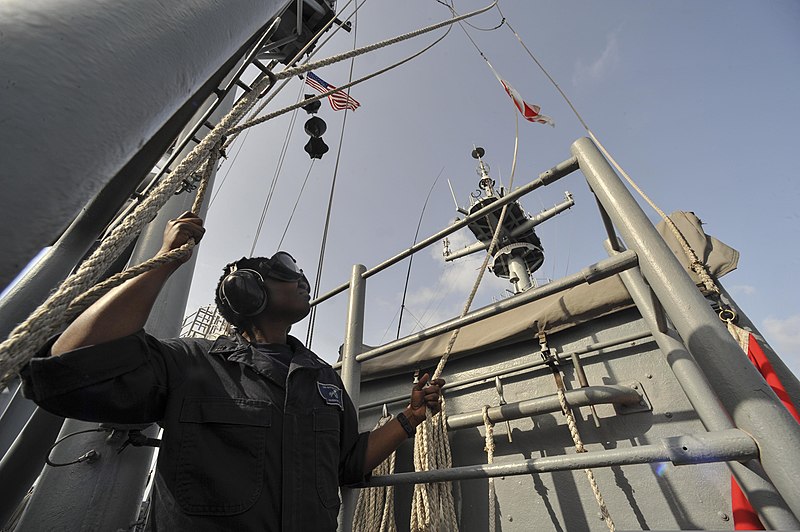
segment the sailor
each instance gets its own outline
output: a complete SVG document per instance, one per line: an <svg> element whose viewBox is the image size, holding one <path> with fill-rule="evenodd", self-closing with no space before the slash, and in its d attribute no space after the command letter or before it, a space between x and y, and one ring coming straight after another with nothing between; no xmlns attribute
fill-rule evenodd
<svg viewBox="0 0 800 532"><path fill-rule="evenodd" d="M310 285L290 254L280 252L269 258L242 259L227 266L219 283L216 298L220 313L236 327L236 333L214 340L188 338L160 340L141 330L163 285L180 264L171 262L124 283L91 306L57 338L50 341L23 371L25 393L43 408L58 415L89 421L131 424L156 422L164 428L148 521L149 530L227 530L310 531L335 530L340 503L338 486L361 482L425 420L426 408L438 410L441 379L430 382L426 373L412 389L409 405L394 420L371 432L359 433L355 409L335 371L287 331L310 312ZM192 238L199 242L204 232L202 219L188 212L167 224L162 251L174 250Z"/></svg>

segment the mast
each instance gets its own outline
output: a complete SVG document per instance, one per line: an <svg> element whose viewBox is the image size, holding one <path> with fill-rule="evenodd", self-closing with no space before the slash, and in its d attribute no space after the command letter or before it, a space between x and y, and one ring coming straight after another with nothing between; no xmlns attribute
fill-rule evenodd
<svg viewBox="0 0 800 532"><path fill-rule="evenodd" d="M512 285L514 294L520 293L536 286L533 274L544 262L544 251L541 242L534 229L535 226L570 208L574 203L572 195L567 191L565 201L533 217L526 214L517 201L509 203L499 242L499 248L494 253L489 269L498 277L508 279ZM495 180L491 178L489 165L483 160L485 149L477 146L472 152L472 157L478 161L476 172L479 176L478 189L470 195L471 204L468 210L457 207L458 212L468 215L472 214L503 197L506 192L502 187L499 191L495 190ZM499 219L499 210L467 225L479 242L452 252L446 247L444 253L445 260L450 261L488 248Z"/></svg>

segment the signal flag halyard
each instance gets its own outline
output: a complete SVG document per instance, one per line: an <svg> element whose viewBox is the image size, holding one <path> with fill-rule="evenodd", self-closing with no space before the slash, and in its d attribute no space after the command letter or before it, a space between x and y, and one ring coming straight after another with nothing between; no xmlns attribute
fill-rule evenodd
<svg viewBox="0 0 800 532"><path fill-rule="evenodd" d="M355 111L361 104L343 91L338 91L328 95L329 103L334 110L338 110L349 109ZM336 88L323 80L318 76L311 72L306 73L305 83L321 93L327 92Z"/></svg>
<svg viewBox="0 0 800 532"><path fill-rule="evenodd" d="M555 127L555 123L553 119L545 115L540 114L540 106L528 104L514 88L506 81L497 76L499 81L503 86L506 92L512 99L515 105L525 119L532 122L551 125L551 127Z"/></svg>

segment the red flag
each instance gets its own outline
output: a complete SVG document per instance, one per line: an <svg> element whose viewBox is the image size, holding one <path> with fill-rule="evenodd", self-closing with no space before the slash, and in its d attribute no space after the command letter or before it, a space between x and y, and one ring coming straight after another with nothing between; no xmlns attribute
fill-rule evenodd
<svg viewBox="0 0 800 532"><path fill-rule="evenodd" d="M528 104L514 88L509 83L498 76L498 78L507 93L512 99L514 104L525 119L529 121L539 123L551 125L553 128L555 125L554 120L547 116L540 114L540 106Z"/></svg>
<svg viewBox="0 0 800 532"><path fill-rule="evenodd" d="M728 329L747 355L749 360L758 370L792 416L800 423L800 415L774 369L755 338L751 333L728 322ZM765 530L757 514L732 476L731 481L731 501L735 530Z"/></svg>

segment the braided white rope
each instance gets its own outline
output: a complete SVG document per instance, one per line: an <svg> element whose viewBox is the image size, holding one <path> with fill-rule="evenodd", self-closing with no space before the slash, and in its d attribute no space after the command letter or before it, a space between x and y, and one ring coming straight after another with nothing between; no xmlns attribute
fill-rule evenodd
<svg viewBox="0 0 800 532"><path fill-rule="evenodd" d="M397 529L394 516L394 486L383 486L360 490L353 520L353 532L396 532ZM373 475L390 475L394 473L395 469L396 453L394 452L373 470ZM391 420L393 415L381 418L375 428L379 428Z"/></svg>
<svg viewBox="0 0 800 532"><path fill-rule="evenodd" d="M240 99L234 107L203 139L183 160L174 171L165 176L140 204L122 221L79 268L63 282L57 290L22 323L15 327L7 339L0 344L0 385L4 384L28 362L45 341L68 322L69 308L77 297L91 288L111 264L174 193L180 183L200 167L224 135L238 132L233 128L255 104L258 96L276 80L289 78L311 70L332 64L409 39L487 11L496 5L496 0L492 4L470 13L434 24L424 28L312 63L286 69L278 74L258 80ZM164 263L160 260L174 260L185 256L191 246L180 251L174 249L168 259L159 258L148 265L154 267Z"/></svg>
<svg viewBox="0 0 800 532"><path fill-rule="evenodd" d="M413 492L411 518L411 530L429 532L457 532L458 526L450 481L428 484L416 484ZM440 412L434 415L428 409L425 422L419 425L417 429L414 452L414 460L415 470L445 469L452 467L452 462L446 428L446 404L442 396Z"/></svg>
<svg viewBox="0 0 800 532"><path fill-rule="evenodd" d="M243 96L230 112L204 138L183 160L174 171L166 175L133 210L80 266L77 271L66 278L55 292L30 315L25 321L14 328L9 336L0 346L0 385L4 385L35 353L47 340L73 318L76 312L70 312L70 307L76 299L91 288L111 264L153 218L161 207L170 199L181 183L211 157L216 161L217 155L211 155L219 145L224 132L231 128L255 103L259 92L269 86L270 80L266 78L253 85L254 90ZM157 257L149 266L156 267L165 261L179 259L185 256L192 247L187 243L186 249L174 250L166 257ZM203 175L209 175L216 166L215 162L206 165ZM101 295L99 291L81 301L85 302ZM204 193L206 185L201 185L197 192ZM104 285L109 290L113 283Z"/></svg>
<svg viewBox="0 0 800 532"><path fill-rule="evenodd" d="M587 452L581 439L574 416L571 409L568 404L563 390L559 387L557 391L560 404L562 411L566 417L569 430L576 448L576 451L580 453ZM615 532L615 526L608 510L601 492L591 469L583 469L588 479L603 518L610 532Z"/></svg>
<svg viewBox="0 0 800 532"><path fill-rule="evenodd" d="M492 464L495 449L494 436L494 424L489 417L488 413L489 405L484 405L482 411L483 419L485 430L485 450L487 454L487 464ZM494 532L496 528L496 494L494 482L494 477L489 477L488 482L488 532Z"/></svg>

